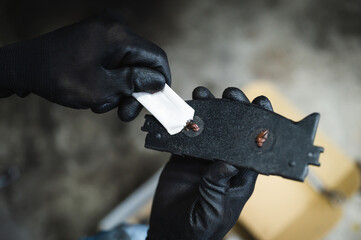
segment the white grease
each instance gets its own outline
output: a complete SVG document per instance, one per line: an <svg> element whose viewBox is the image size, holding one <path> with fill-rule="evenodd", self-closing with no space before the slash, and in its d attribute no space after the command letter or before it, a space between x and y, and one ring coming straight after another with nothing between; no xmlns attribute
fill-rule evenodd
<svg viewBox="0 0 361 240"><path fill-rule="evenodd" d="M184 128L188 120L193 120L195 110L191 107L179 96L167 85L165 85L164 89L158 92L152 94L143 92L136 92L131 95L138 100L166 129L170 135L178 134Z"/></svg>

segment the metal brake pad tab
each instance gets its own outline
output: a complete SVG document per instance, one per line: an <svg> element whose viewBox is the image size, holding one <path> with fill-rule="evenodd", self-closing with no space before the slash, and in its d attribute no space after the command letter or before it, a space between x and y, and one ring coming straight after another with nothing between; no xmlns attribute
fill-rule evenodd
<svg viewBox="0 0 361 240"><path fill-rule="evenodd" d="M254 104L221 99L203 99L186 101L195 111L194 123L198 124L200 130L195 132L186 128L176 135L170 135L162 125L151 115L145 115L146 120L142 130L148 132L145 142L145 147L156 150L169 152L178 155L188 156L211 160L219 160L227 162L238 167L248 168L265 175L276 175L295 180L303 181L308 174L308 164L319 166L319 155L323 152L323 148L314 146L313 143L320 115L316 113L311 114L299 122L295 122L273 112L262 108Z"/></svg>

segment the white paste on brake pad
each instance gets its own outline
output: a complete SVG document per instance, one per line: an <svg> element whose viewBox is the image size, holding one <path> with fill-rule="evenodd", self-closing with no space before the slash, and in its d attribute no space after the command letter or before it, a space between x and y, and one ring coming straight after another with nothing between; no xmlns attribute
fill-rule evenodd
<svg viewBox="0 0 361 240"><path fill-rule="evenodd" d="M158 92L152 94L143 92L136 92L131 95L138 100L159 122L163 125L170 135L173 135L180 132L186 125L187 121L193 120L195 110L191 107L179 96L167 85L165 85L164 89Z"/></svg>

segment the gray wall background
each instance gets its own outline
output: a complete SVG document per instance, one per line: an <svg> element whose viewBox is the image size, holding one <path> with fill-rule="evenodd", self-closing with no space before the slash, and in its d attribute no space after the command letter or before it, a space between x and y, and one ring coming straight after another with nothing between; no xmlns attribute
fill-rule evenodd
<svg viewBox="0 0 361 240"><path fill-rule="evenodd" d="M353 158L361 159L361 129L361 3L357 1L320 0L316 1L275 1L215 1L116 1L112 0L98 1L45 1L5 0L0 3L0 46L28 39L79 20L108 7L122 13L134 31L158 44L168 53L173 77L173 87L184 99L190 99L193 88L200 85L208 86L218 97L226 87L233 86L241 87L249 82L266 79L272 82L295 104L305 113L316 111L321 113L321 129ZM49 240L74 239L96 232L97 221L165 163L169 155L143 149L145 134L140 131L144 112L132 123L123 123L118 120L115 110L99 116L88 111L73 110L52 104L34 95L22 99L14 96L0 100L0 172L13 165L21 170L21 177L9 187L0 190L0 235L8 239L45 239ZM355 206L347 207L345 219L328 238L343 234L348 225L344 221L361 224L361 220L352 214ZM356 206L360 205L359 194L353 201Z"/></svg>

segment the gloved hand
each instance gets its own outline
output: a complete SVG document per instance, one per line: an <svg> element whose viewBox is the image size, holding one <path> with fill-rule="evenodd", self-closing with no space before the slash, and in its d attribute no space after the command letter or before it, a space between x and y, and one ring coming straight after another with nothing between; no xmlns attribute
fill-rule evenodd
<svg viewBox="0 0 361 240"><path fill-rule="evenodd" d="M195 158L172 155L170 160L166 165L161 174L153 203L147 240L217 240L223 238L236 222L245 204L253 192L258 173L254 171L242 168L237 168L231 165L221 161L217 161L213 162L206 160ZM226 88L222 97L236 101L249 102L249 101L242 91L236 88ZM209 90L203 87L199 87L194 90L193 95L193 99L215 98ZM264 96L260 96L253 100L253 103L272 111L272 106L268 99Z"/></svg>
<svg viewBox="0 0 361 240"><path fill-rule="evenodd" d="M14 44L0 48L0 97L10 96L13 92L20 96L25 96L31 92L41 96L51 101L71 108L84 109L90 108L93 112L102 113L119 106L118 113L120 118L125 121L129 121L135 118L141 110L141 105L130 95L134 92L155 92L163 89L165 83L171 85L171 76L166 54L161 48L133 33L127 26L121 16L107 10L99 15L91 17L80 22L62 28L28 41Z"/></svg>

